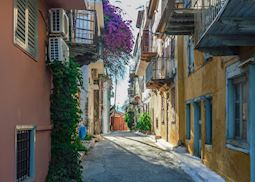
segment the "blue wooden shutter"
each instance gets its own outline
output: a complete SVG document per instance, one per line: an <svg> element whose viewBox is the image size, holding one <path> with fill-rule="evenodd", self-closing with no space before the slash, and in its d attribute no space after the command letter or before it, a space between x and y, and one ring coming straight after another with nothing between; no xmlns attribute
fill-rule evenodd
<svg viewBox="0 0 255 182"><path fill-rule="evenodd" d="M186 104L186 139L190 139L190 104Z"/></svg>
<svg viewBox="0 0 255 182"><path fill-rule="evenodd" d="M212 102L211 98L209 98L205 100L205 104L206 118L206 144L207 144L211 145L212 143Z"/></svg>

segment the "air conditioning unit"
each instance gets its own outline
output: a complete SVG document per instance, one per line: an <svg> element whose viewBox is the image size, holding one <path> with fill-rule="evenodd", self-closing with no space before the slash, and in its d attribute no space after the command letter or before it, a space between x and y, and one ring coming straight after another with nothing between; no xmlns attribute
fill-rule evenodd
<svg viewBox="0 0 255 182"><path fill-rule="evenodd" d="M48 52L49 54L49 58L50 62L56 61L67 62L69 59L69 48L63 39L64 38L58 37L53 37L49 38L49 48Z"/></svg>
<svg viewBox="0 0 255 182"><path fill-rule="evenodd" d="M64 9L58 8L54 8L49 10L50 18L50 35L57 36L61 36L66 40L70 39L69 38L69 19Z"/></svg>

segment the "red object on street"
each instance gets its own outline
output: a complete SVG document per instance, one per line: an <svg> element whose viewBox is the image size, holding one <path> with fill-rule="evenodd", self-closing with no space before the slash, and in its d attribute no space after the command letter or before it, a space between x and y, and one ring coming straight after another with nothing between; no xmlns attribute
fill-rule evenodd
<svg viewBox="0 0 255 182"><path fill-rule="evenodd" d="M126 123L124 119L124 114L122 113L117 112L117 113L114 114L114 112L111 116L111 130L114 131L128 131L128 128Z"/></svg>

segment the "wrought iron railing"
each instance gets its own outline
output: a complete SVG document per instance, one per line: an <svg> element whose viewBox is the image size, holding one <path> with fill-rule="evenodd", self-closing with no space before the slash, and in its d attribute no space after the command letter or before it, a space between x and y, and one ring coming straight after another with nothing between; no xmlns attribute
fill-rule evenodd
<svg viewBox="0 0 255 182"><path fill-rule="evenodd" d="M174 77L176 73L176 69L175 60L170 58L156 58L147 66L146 73L146 78L145 80L146 84L151 81L156 80L165 80L174 78Z"/></svg>
<svg viewBox="0 0 255 182"><path fill-rule="evenodd" d="M80 45L89 44L95 44L97 40L97 35L98 31L97 26L97 15L95 10L75 10L71 12L71 42L74 44L82 44Z"/></svg>
<svg viewBox="0 0 255 182"><path fill-rule="evenodd" d="M196 14L196 23L197 23L195 27L196 27L195 32L197 41L199 41L203 35L207 30L212 23L217 17L219 13L227 2L229 0L197 0L193 6L194 6L194 8L198 9L198 12Z"/></svg>
<svg viewBox="0 0 255 182"><path fill-rule="evenodd" d="M148 53L153 52L153 39L151 34L153 34L148 30L144 30L143 32L142 39L141 43L142 53Z"/></svg>

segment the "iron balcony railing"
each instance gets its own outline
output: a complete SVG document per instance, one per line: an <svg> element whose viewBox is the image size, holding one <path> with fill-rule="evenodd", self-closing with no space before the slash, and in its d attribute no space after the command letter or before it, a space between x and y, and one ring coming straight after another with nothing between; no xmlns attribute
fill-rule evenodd
<svg viewBox="0 0 255 182"><path fill-rule="evenodd" d="M197 0L193 6L198 10L195 17L196 19L196 26L195 32L196 36L195 36L197 40L195 41L199 41L207 30L217 17L222 9L224 7L228 0Z"/></svg>
<svg viewBox="0 0 255 182"><path fill-rule="evenodd" d="M146 77L145 81L147 85L150 82L158 81L161 80L161 81L165 80L174 79L176 72L176 68L175 61L174 59L166 58L154 58L152 62L147 66L146 73Z"/></svg>
<svg viewBox="0 0 255 182"><path fill-rule="evenodd" d="M95 10L75 10L71 12L71 37L71 42L72 44L85 45L89 44L90 45L92 44L96 44L97 40L98 29L97 26L97 15Z"/></svg>
<svg viewBox="0 0 255 182"><path fill-rule="evenodd" d="M142 42L141 40L142 46L141 46L142 48L142 53L149 53L153 52L153 42L152 33L148 30L144 30L143 33L142 38Z"/></svg>
<svg viewBox="0 0 255 182"><path fill-rule="evenodd" d="M189 6L190 2L190 0L163 0L161 6L161 12L157 13L156 16L160 16L155 18L156 19L154 29L156 28L157 33L161 33L160 34L164 33L168 35L190 35L194 33L194 19L195 9L191 6Z"/></svg>

